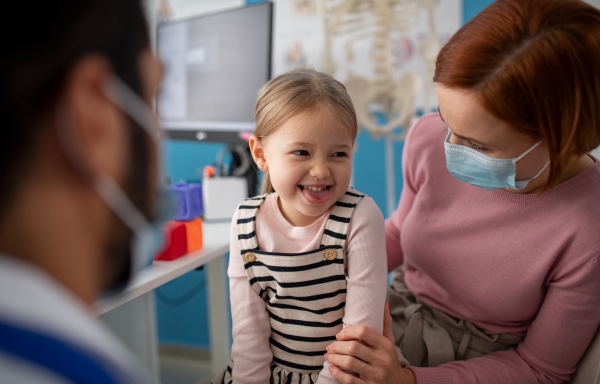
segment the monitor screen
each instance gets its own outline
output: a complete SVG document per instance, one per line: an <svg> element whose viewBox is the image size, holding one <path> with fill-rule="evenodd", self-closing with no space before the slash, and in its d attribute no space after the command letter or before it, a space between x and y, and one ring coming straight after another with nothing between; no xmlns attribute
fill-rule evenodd
<svg viewBox="0 0 600 384"><path fill-rule="evenodd" d="M157 99L157 109L163 126L172 138L217 141L234 141L240 132L252 132L254 128L254 107L258 91L270 78L272 25L272 4L268 2L222 12L159 25L157 31L157 52L164 69L164 77Z"/></svg>

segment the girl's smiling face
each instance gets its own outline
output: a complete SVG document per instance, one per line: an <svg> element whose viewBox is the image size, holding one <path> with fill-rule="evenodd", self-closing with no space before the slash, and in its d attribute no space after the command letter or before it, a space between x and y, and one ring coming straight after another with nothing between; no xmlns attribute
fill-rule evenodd
<svg viewBox="0 0 600 384"><path fill-rule="evenodd" d="M269 171L271 182L279 197L278 204L283 215L293 226L307 226L314 222L344 195L350 184L352 162L353 138L346 126L331 113L323 110L302 112L288 120L273 132L261 140L254 135L250 140L250 148L259 168Z"/></svg>

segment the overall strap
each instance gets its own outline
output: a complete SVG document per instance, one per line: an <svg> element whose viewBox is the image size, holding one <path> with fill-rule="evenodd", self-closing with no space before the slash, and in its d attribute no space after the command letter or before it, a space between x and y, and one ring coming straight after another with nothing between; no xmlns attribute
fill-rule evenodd
<svg viewBox="0 0 600 384"><path fill-rule="evenodd" d="M332 211L328 219L322 240L321 241L321 246L338 246L344 248L347 238L349 225L351 217L357 204L365 195L352 188L349 188L339 201L335 203Z"/></svg>
<svg viewBox="0 0 600 384"><path fill-rule="evenodd" d="M261 195L248 199L238 206L237 225L238 238L241 252L242 255L250 251L258 250L258 242L256 236L255 230L256 216L260 207L265 200L268 194Z"/></svg>
<svg viewBox="0 0 600 384"><path fill-rule="evenodd" d="M0 321L0 350L31 363L45 368L73 383L80 384L115 384L120 383L107 368L100 363L98 358L89 352L67 342L45 334L11 325Z"/></svg>

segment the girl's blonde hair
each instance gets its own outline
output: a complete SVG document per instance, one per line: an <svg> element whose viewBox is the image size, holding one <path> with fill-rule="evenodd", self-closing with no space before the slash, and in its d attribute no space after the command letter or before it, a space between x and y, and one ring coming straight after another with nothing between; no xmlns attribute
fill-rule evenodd
<svg viewBox="0 0 600 384"><path fill-rule="evenodd" d="M256 127L254 133L261 140L272 133L287 121L300 113L314 110L326 112L340 120L348 129L354 141L357 134L357 123L356 114L350 97L344 85L329 75L310 69L296 69L281 75L271 80L263 86L259 93L255 108ZM267 170L264 176L261 194L275 192Z"/></svg>

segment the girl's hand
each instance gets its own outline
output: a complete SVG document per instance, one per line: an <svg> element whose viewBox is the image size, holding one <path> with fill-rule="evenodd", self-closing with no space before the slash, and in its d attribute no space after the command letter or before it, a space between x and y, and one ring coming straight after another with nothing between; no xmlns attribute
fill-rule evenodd
<svg viewBox="0 0 600 384"><path fill-rule="evenodd" d="M383 336L366 326L350 326L344 329L336 336L337 340L328 346L325 358L331 365L330 370L334 379L343 384L416 384L414 373L409 369L402 368L399 363L392 331L392 319L389 313L389 305L386 301L385 307ZM357 377L345 372L341 368L354 372L359 376Z"/></svg>

